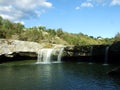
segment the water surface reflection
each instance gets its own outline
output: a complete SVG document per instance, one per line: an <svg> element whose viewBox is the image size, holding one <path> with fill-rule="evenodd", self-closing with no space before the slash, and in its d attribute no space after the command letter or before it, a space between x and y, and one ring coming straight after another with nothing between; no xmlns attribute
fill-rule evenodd
<svg viewBox="0 0 120 90"><path fill-rule="evenodd" d="M16 63L11 63L1 64L0 67L0 86L1 90L120 90L120 79L118 78L113 78L109 77L106 73L107 72L113 68L116 66L110 65L104 66L101 64L96 64L78 63L62 63L46 64L42 64L28 63L30 62L24 63L25 62L18 63L14 62Z"/></svg>

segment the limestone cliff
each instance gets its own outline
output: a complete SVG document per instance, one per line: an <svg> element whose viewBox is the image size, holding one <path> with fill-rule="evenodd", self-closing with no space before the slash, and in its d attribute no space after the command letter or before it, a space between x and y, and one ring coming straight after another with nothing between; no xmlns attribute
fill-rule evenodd
<svg viewBox="0 0 120 90"><path fill-rule="evenodd" d="M43 45L39 44L35 42L23 41L16 40L4 39L0 39L0 63L8 61L23 60L35 59L36 61L37 57L37 53L39 49L40 50L42 47L43 49Z"/></svg>
<svg viewBox="0 0 120 90"><path fill-rule="evenodd" d="M42 48L42 45L39 44L35 42L24 41L14 40L0 39L0 55L5 54L12 54L14 52L38 52L39 49Z"/></svg>

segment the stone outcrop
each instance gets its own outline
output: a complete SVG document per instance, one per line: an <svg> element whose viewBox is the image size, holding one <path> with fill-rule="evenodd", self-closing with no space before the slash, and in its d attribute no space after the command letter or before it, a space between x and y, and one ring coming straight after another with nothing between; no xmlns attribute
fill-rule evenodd
<svg viewBox="0 0 120 90"><path fill-rule="evenodd" d="M91 46L68 46L64 48L63 56L62 60L65 61L73 61L74 62L79 61L88 62L90 57L91 57Z"/></svg>
<svg viewBox="0 0 120 90"><path fill-rule="evenodd" d="M120 41L116 42L115 42L110 46L109 51L109 59L108 57L109 61L109 62L113 62L120 63Z"/></svg>
<svg viewBox="0 0 120 90"><path fill-rule="evenodd" d="M116 42L110 45L94 45L78 46L69 46L65 47L63 57L63 59L61 60L66 61L75 61L90 62L105 63L120 63L120 42Z"/></svg>
<svg viewBox="0 0 120 90"><path fill-rule="evenodd" d="M39 44L34 42L22 41L16 40L12 40L0 39L0 55L5 54L10 54L14 52L36 52L41 48L43 47Z"/></svg>
<svg viewBox="0 0 120 90"><path fill-rule="evenodd" d="M43 46L35 42L24 41L14 40L0 39L0 61L8 60L13 59L18 59L16 60L21 59L26 59L30 57L30 58L34 58L37 57L37 53L39 49L43 48Z"/></svg>

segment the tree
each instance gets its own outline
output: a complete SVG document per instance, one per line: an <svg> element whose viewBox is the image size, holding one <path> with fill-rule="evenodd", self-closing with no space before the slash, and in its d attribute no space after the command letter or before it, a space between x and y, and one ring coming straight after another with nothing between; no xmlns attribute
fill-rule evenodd
<svg viewBox="0 0 120 90"><path fill-rule="evenodd" d="M9 20L5 19L7 20L3 20L3 28L6 28L8 31L11 27L12 29L12 24Z"/></svg>
<svg viewBox="0 0 120 90"><path fill-rule="evenodd" d="M56 34L55 30L53 29L49 29L47 30L50 35L50 37L54 38Z"/></svg>
<svg viewBox="0 0 120 90"><path fill-rule="evenodd" d="M6 38L6 31L2 29L0 29L0 38Z"/></svg>
<svg viewBox="0 0 120 90"><path fill-rule="evenodd" d="M120 33L118 32L115 36L115 42L118 41L120 41Z"/></svg>
<svg viewBox="0 0 120 90"><path fill-rule="evenodd" d="M63 32L62 28L58 28L60 29L57 29L57 35L58 37L62 37Z"/></svg>
<svg viewBox="0 0 120 90"><path fill-rule="evenodd" d="M38 27L40 31L41 30L45 31L46 29L46 27L44 26L40 26Z"/></svg>
<svg viewBox="0 0 120 90"><path fill-rule="evenodd" d="M21 33L24 28L24 25L20 23L16 23L16 25L17 33Z"/></svg>
<svg viewBox="0 0 120 90"><path fill-rule="evenodd" d="M2 26L2 22L3 20L1 16L0 17L0 28Z"/></svg>

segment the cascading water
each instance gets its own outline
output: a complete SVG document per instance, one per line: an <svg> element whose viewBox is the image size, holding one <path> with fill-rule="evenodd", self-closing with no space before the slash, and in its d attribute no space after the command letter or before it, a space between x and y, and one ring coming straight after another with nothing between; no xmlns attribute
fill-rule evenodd
<svg viewBox="0 0 120 90"><path fill-rule="evenodd" d="M50 63L51 57L51 56L53 49L41 49L38 53L38 58L37 63Z"/></svg>
<svg viewBox="0 0 120 90"><path fill-rule="evenodd" d="M64 48L64 47L60 49L57 60L59 62L61 62L62 52L63 54Z"/></svg>
<svg viewBox="0 0 120 90"><path fill-rule="evenodd" d="M105 56L104 65L108 65L108 53L109 47L108 45L105 49Z"/></svg>
<svg viewBox="0 0 120 90"><path fill-rule="evenodd" d="M90 51L90 57L89 64L92 64L92 60L93 50L93 46L91 46Z"/></svg>
<svg viewBox="0 0 120 90"><path fill-rule="evenodd" d="M52 56L53 52L57 51L54 49L56 48L49 48L51 49L45 48L43 49L41 49L38 53L38 57L37 64L41 63L45 63L44 64L55 62L53 61L52 60ZM60 63L61 61L62 51L63 53L64 48L60 48L59 51L59 53L58 53L56 62Z"/></svg>

